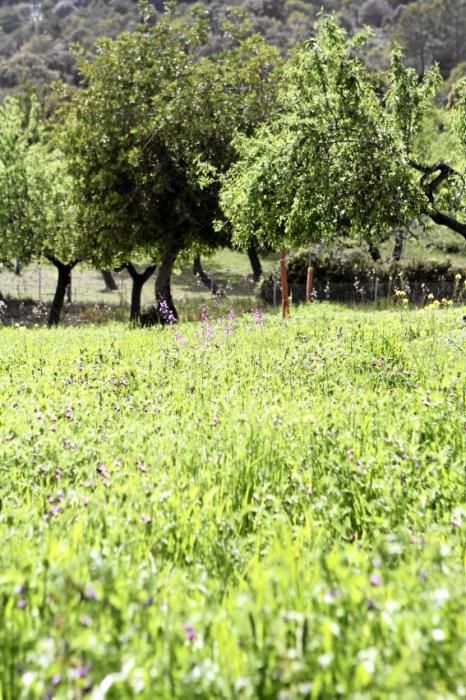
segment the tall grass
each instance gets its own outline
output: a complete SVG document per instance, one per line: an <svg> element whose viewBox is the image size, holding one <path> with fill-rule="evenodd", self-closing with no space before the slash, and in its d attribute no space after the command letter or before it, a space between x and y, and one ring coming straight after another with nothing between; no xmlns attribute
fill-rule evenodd
<svg viewBox="0 0 466 700"><path fill-rule="evenodd" d="M262 314L162 329L130 331L121 326L53 330L2 329L0 357L0 699L60 698L206 698L460 697L466 693L465 600L466 497L465 458L466 333L460 308L359 313L323 305L299 310L287 324Z"/></svg>

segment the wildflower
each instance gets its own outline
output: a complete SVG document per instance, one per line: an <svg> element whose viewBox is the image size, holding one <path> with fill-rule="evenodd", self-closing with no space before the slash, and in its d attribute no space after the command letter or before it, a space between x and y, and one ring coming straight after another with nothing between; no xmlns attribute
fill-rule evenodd
<svg viewBox="0 0 466 700"><path fill-rule="evenodd" d="M170 325L177 323L176 317L173 311L170 307L166 299L160 296L158 303L158 310L163 323Z"/></svg>
<svg viewBox="0 0 466 700"><path fill-rule="evenodd" d="M427 297L427 298L429 301L434 300L434 295L435 294L429 293Z"/></svg>
<svg viewBox="0 0 466 700"><path fill-rule="evenodd" d="M27 604L27 602L24 598L20 598L17 603L17 607L21 609L22 609L26 608Z"/></svg>
<svg viewBox="0 0 466 700"><path fill-rule="evenodd" d="M88 665L81 665L72 670L72 674L74 677L79 678L85 678L88 674L90 670L90 666Z"/></svg>
<svg viewBox="0 0 466 700"><path fill-rule="evenodd" d="M455 276L455 280L458 281L460 281L462 279L462 275L458 272Z"/></svg>
<svg viewBox="0 0 466 700"><path fill-rule="evenodd" d="M186 638L190 642L195 640L196 638L196 633L194 628L189 624L185 624L184 626L184 630Z"/></svg>
<svg viewBox="0 0 466 700"><path fill-rule="evenodd" d="M253 318L255 323L258 328L262 327L264 323L264 316L262 310L263 309L257 308L253 310Z"/></svg>
<svg viewBox="0 0 466 700"><path fill-rule="evenodd" d="M319 655L318 660L319 665L324 669L329 667L330 666L333 659L333 655L329 653L325 654L323 654Z"/></svg>
<svg viewBox="0 0 466 700"><path fill-rule="evenodd" d="M97 466L96 470L100 476L101 476L105 479L109 479L110 478L110 474L109 473L106 469L104 465L101 463L100 462Z"/></svg>
<svg viewBox="0 0 466 700"><path fill-rule="evenodd" d="M338 599L342 596L342 591L336 588L331 588L325 595L324 599L326 603L330 603Z"/></svg>
<svg viewBox="0 0 466 700"><path fill-rule="evenodd" d="M97 598L96 592L95 591L92 587L88 587L85 591L84 594L84 598L87 600L96 600Z"/></svg>
<svg viewBox="0 0 466 700"><path fill-rule="evenodd" d="M186 340L178 331L174 333L174 338L179 345L184 345L186 344Z"/></svg>
<svg viewBox="0 0 466 700"><path fill-rule="evenodd" d="M380 587L382 583L381 577L377 574L373 574L370 578L370 580L371 586L376 587Z"/></svg>
<svg viewBox="0 0 466 700"><path fill-rule="evenodd" d="M436 641L444 641L445 639L445 634L444 630L440 628L437 628L432 630L432 638Z"/></svg>

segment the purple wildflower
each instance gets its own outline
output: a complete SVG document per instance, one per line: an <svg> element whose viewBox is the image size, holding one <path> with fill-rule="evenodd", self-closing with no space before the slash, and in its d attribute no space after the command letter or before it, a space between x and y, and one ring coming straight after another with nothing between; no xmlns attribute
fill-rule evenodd
<svg viewBox="0 0 466 700"><path fill-rule="evenodd" d="M97 595L95 591L92 587L87 587L84 593L84 598L87 600L95 600L97 599Z"/></svg>
<svg viewBox="0 0 466 700"><path fill-rule="evenodd" d="M17 607L21 609L22 609L26 608L27 604L27 602L24 598L20 598L17 603Z"/></svg>
<svg viewBox="0 0 466 700"><path fill-rule="evenodd" d="M106 469L104 465L105 464L99 463L97 466L96 470L99 474L101 476L105 479L109 479L110 478L110 474L109 473Z"/></svg>
<svg viewBox="0 0 466 700"><path fill-rule="evenodd" d="M90 670L90 666L85 664L79 666L74 669L72 673L74 677L79 678L85 678L88 674Z"/></svg>
<svg viewBox="0 0 466 700"><path fill-rule="evenodd" d="M196 633L194 629L190 624L186 624L185 626L184 624L184 629L185 635L187 640L191 642L195 640L196 638Z"/></svg>
<svg viewBox="0 0 466 700"><path fill-rule="evenodd" d="M335 600L341 597L342 595L342 593L340 589L335 588L331 588L328 593L328 597L333 600Z"/></svg>
<svg viewBox="0 0 466 700"><path fill-rule="evenodd" d="M264 316L261 308L254 308L252 312L254 321L257 327L261 328L264 324Z"/></svg>
<svg viewBox="0 0 466 700"><path fill-rule="evenodd" d="M177 331L174 334L174 338L178 344L182 346L186 344L186 341L184 337Z"/></svg>
<svg viewBox="0 0 466 700"><path fill-rule="evenodd" d="M206 306L202 306L201 313L201 320L203 328L204 338L204 342L208 342L212 336L214 332L213 327L209 321L208 314L208 310Z"/></svg>
<svg viewBox="0 0 466 700"><path fill-rule="evenodd" d="M177 323L177 319L173 311L170 307L166 299L162 297L159 297L158 302L158 310L160 314L161 318L164 323L168 325L172 325Z"/></svg>
<svg viewBox="0 0 466 700"><path fill-rule="evenodd" d="M371 586L375 587L379 587L382 585L382 581L381 577L377 574L373 574L370 578L370 580Z"/></svg>

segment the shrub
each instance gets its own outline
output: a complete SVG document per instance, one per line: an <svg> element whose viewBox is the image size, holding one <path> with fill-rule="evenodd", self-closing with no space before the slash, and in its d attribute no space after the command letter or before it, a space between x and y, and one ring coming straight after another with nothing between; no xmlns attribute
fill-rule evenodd
<svg viewBox="0 0 466 700"><path fill-rule="evenodd" d="M366 249L358 246L351 247L337 243L330 247L319 245L298 252L288 259L288 279L291 296L295 302L303 301L305 297L307 270L310 261L314 271L314 289L313 294L316 299L325 299L337 301L363 301L392 296L398 290L403 289L414 303L422 303L431 292L436 296L449 297L456 296L459 274L462 279L466 278L466 269L461 268L447 260L441 262L434 260L373 261ZM277 271L265 278L258 291L260 298L266 303L280 300L279 275Z"/></svg>

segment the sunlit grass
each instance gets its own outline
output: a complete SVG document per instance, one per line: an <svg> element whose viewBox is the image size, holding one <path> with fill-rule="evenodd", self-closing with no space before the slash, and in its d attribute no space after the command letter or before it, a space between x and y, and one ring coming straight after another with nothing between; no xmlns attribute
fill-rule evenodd
<svg viewBox="0 0 466 700"><path fill-rule="evenodd" d="M0 534L2 542L0 584L0 698L4 699L58 697L159 698L460 697L466 675L465 558L465 407L466 379L464 310L459 308L357 312L324 304L297 310L286 324L276 315L249 314L171 328L131 331L123 325L56 330L1 329L0 355Z"/></svg>

